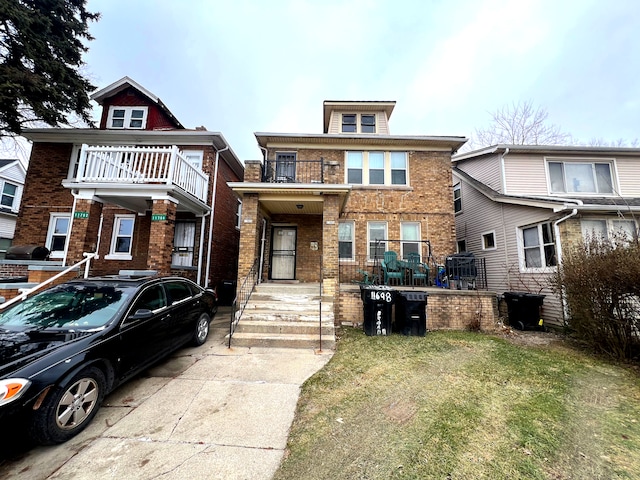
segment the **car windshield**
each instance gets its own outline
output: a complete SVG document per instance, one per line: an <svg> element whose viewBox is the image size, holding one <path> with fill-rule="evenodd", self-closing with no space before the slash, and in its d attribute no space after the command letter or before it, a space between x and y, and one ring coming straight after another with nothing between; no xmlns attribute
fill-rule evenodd
<svg viewBox="0 0 640 480"><path fill-rule="evenodd" d="M27 330L32 328L89 329L100 327L109 323L132 293L134 289L121 288L111 285L63 284L35 295L8 309L0 314L0 327L10 330Z"/></svg>

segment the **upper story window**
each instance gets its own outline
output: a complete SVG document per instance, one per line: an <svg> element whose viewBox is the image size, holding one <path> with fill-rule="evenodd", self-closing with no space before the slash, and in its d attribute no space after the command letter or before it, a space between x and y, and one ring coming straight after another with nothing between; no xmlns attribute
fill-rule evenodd
<svg viewBox="0 0 640 480"><path fill-rule="evenodd" d="M540 224L520 229L520 239L522 247L520 251L522 261L521 262L524 271L539 271L543 270L547 267L555 267L557 264L555 238L552 222L546 222Z"/></svg>
<svg viewBox="0 0 640 480"><path fill-rule="evenodd" d="M342 126L341 133L376 133L376 114L364 114L346 113L342 115Z"/></svg>
<svg viewBox="0 0 640 480"><path fill-rule="evenodd" d="M134 107L112 106L109 109L109 113L107 121L107 128L114 129L144 129L146 126L148 107Z"/></svg>
<svg viewBox="0 0 640 480"><path fill-rule="evenodd" d="M457 213L462 211L461 190L461 184L459 183L455 185L454 184L453 190L454 208L454 212Z"/></svg>
<svg viewBox="0 0 640 480"><path fill-rule="evenodd" d="M13 209L15 200L17 194L18 186L14 184L8 182L4 182L0 203L3 206Z"/></svg>
<svg viewBox="0 0 640 480"><path fill-rule="evenodd" d="M548 161L550 193L574 193L597 194L613 194L612 169L612 164L607 162L562 161Z"/></svg>
<svg viewBox="0 0 640 480"><path fill-rule="evenodd" d="M203 156L204 152L195 150L184 150L182 153L187 160L191 164L198 169L202 169L203 161Z"/></svg>
<svg viewBox="0 0 640 480"><path fill-rule="evenodd" d="M349 184L372 185L408 185L407 164L407 152L390 152L374 151L370 152L352 151L346 153L346 176L345 181Z"/></svg>

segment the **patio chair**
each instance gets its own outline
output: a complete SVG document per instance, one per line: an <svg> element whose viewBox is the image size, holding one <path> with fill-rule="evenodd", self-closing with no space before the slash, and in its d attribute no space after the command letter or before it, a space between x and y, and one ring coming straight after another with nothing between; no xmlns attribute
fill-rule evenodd
<svg viewBox="0 0 640 480"><path fill-rule="evenodd" d="M393 251L386 251L384 254L384 259L381 263L383 272L385 285L389 285L393 280L395 284L404 285L404 281L405 271L401 266L397 258L397 253Z"/></svg>
<svg viewBox="0 0 640 480"><path fill-rule="evenodd" d="M425 264L420 261L420 255L417 253L409 253L407 257L408 269L410 270L411 284L414 286L420 283L425 286L429 285L428 284L429 272L429 267Z"/></svg>

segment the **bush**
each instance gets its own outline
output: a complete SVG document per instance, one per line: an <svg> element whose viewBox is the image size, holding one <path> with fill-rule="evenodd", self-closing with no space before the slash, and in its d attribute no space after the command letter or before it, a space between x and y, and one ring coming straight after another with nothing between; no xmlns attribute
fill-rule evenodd
<svg viewBox="0 0 640 480"><path fill-rule="evenodd" d="M569 311L569 327L574 330L577 336L596 350L621 359L631 359L638 351L640 336L640 246L637 240L630 242L621 237L615 237L609 240L591 238L579 247L566 252L554 282L555 289L563 294Z"/></svg>

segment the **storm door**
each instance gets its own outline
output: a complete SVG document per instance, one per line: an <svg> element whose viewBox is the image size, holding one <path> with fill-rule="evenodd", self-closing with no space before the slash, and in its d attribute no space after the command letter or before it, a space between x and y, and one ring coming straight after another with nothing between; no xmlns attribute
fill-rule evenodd
<svg viewBox="0 0 640 480"><path fill-rule="evenodd" d="M272 265L271 272L271 280L291 280L295 279L296 249L296 227L273 227L272 251L271 260Z"/></svg>

